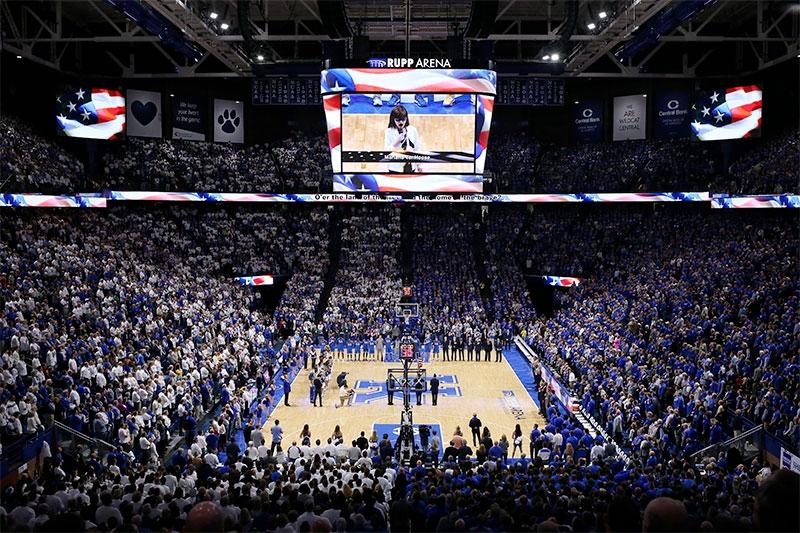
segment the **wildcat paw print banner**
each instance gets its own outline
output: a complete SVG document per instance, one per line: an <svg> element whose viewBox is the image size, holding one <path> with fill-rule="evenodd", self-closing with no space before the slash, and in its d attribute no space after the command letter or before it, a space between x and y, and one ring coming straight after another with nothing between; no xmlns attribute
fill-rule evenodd
<svg viewBox="0 0 800 533"><path fill-rule="evenodd" d="M237 101L221 99L214 99L214 112L213 116L214 132L214 142L233 143L244 144L244 107L242 101Z"/></svg>
<svg viewBox="0 0 800 533"><path fill-rule="evenodd" d="M162 138L162 100L160 92L138 90L128 89L127 112L127 132L129 136L141 137L158 138Z"/></svg>

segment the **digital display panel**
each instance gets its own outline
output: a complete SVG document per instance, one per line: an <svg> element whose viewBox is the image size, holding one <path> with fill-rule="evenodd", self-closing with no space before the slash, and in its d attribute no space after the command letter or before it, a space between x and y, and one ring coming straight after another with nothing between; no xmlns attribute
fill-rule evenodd
<svg viewBox="0 0 800 533"><path fill-rule="evenodd" d="M691 124L693 134L698 140L705 141L738 139L756 137L760 137L762 124L762 91L760 87L755 85L715 89L699 93L692 107L694 118Z"/></svg>
<svg viewBox="0 0 800 533"><path fill-rule="evenodd" d="M56 98L55 114L57 133L64 136L89 139L116 140L124 139L126 122L126 104L124 95L120 90L85 86L78 87L66 87Z"/></svg>

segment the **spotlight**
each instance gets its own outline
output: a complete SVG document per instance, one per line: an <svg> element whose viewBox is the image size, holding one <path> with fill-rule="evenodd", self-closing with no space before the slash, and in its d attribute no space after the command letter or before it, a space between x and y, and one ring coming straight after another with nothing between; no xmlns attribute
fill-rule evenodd
<svg viewBox="0 0 800 533"><path fill-rule="evenodd" d="M257 57L258 62L259 61L263 61L264 60L264 56L259 54Z"/></svg>
<svg viewBox="0 0 800 533"><path fill-rule="evenodd" d="M17 60L18 59L22 59L22 56L20 55L16 55Z"/></svg>
<svg viewBox="0 0 800 533"><path fill-rule="evenodd" d="M170 93L170 97L174 97L175 96L174 93Z"/></svg>
<svg viewBox="0 0 800 533"><path fill-rule="evenodd" d="M594 30L596 27L595 23L591 22L588 24L587 25L587 29L592 30Z"/></svg>
<svg viewBox="0 0 800 533"><path fill-rule="evenodd" d="M606 18L607 18L607 13L604 11L602 11L598 13L598 17L602 20Z"/></svg>
<svg viewBox="0 0 800 533"><path fill-rule="evenodd" d="M553 53L551 56L551 60L554 61L559 61L560 57L561 56L557 53Z"/></svg>
<svg viewBox="0 0 800 533"><path fill-rule="evenodd" d="M546 61L550 60L550 55L548 54L543 56L542 55L542 60Z"/></svg>
<svg viewBox="0 0 800 533"><path fill-rule="evenodd" d="M642 96L646 98L647 96L647 94L642 94Z"/></svg>
<svg viewBox="0 0 800 533"><path fill-rule="evenodd" d="M220 26L220 27L222 30L226 30L230 27L229 26L228 24L223 22Z"/></svg>
<svg viewBox="0 0 800 533"><path fill-rule="evenodd" d="M218 14L215 12L211 12L210 15L209 15L212 20L216 20L218 18Z"/></svg>
<svg viewBox="0 0 800 533"><path fill-rule="evenodd" d="M579 104L579 101L574 101L575 106L576 105Z"/></svg>

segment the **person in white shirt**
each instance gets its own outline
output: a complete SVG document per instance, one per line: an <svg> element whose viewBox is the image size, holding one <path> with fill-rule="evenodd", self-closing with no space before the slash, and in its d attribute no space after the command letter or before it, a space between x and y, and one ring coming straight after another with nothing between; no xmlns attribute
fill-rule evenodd
<svg viewBox="0 0 800 533"><path fill-rule="evenodd" d="M400 103L394 107L390 113L389 120L384 137L384 146L385 150L395 152L418 152L423 150L423 145L418 130L413 126L411 126L407 110ZM389 172L409 173L418 172L422 169L419 164L407 162L405 163L389 163L387 166Z"/></svg>

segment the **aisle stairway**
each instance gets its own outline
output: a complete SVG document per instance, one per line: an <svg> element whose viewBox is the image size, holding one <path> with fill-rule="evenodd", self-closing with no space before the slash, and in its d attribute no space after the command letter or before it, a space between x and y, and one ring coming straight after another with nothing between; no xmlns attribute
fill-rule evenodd
<svg viewBox="0 0 800 533"><path fill-rule="evenodd" d="M334 286L336 276L339 266L341 247L341 224L342 212L338 209L333 209L330 213L328 230L329 234L328 245L329 266L325 276L323 289L320 295L317 307L315 313L315 320L317 323L321 322L324 312L327 307L331 292Z"/></svg>

